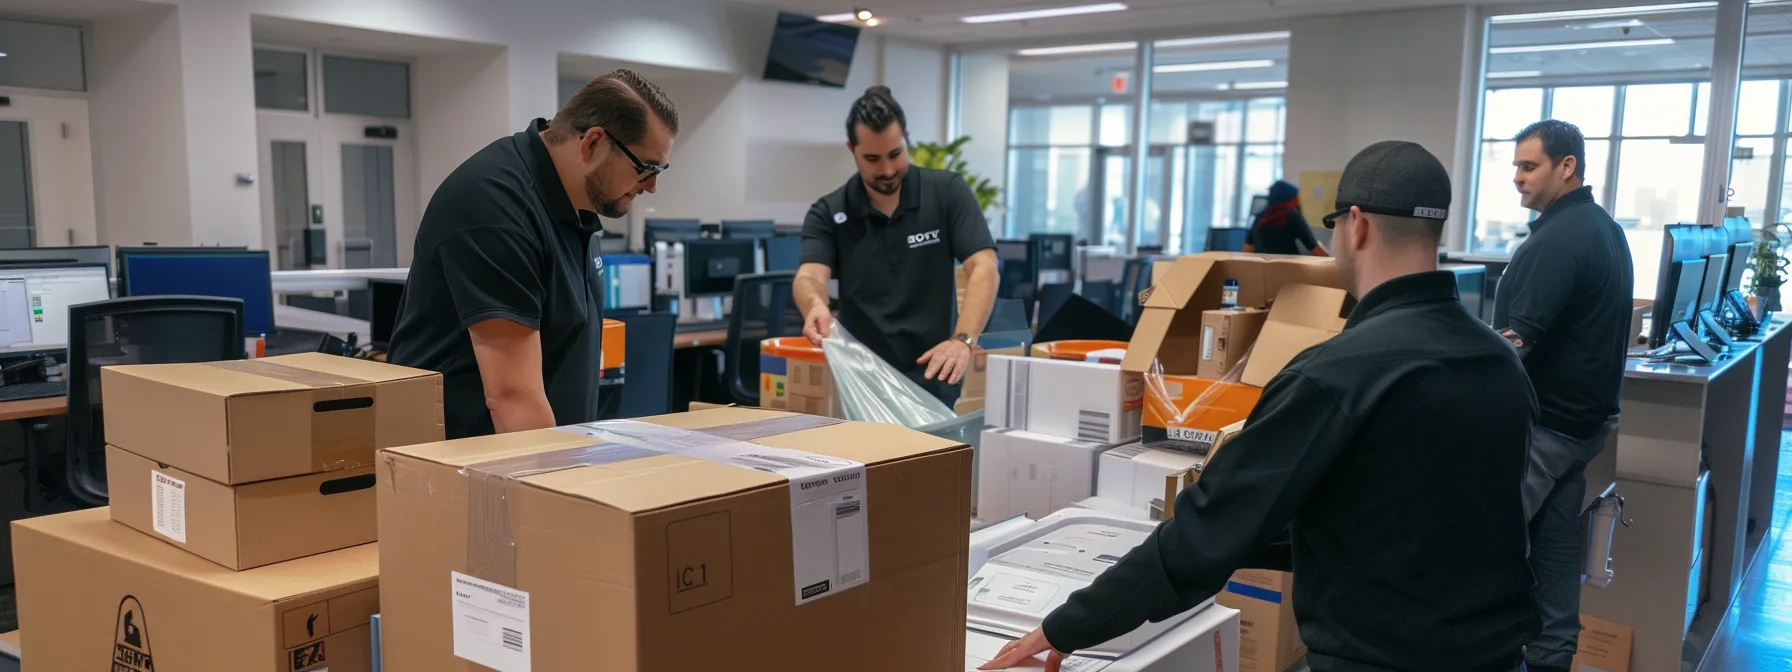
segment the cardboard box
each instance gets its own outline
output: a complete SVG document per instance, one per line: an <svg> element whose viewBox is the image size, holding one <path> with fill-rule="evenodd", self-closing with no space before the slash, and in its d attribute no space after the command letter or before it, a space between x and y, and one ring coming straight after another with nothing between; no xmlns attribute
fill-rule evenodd
<svg viewBox="0 0 1792 672"><path fill-rule="evenodd" d="M1580 618L1582 629L1579 636L1577 652L1573 660L1573 672L1629 672L1631 663L1631 654L1634 637L1634 628L1582 614Z"/></svg>
<svg viewBox="0 0 1792 672"><path fill-rule="evenodd" d="M372 466L271 480L235 486L219 483L177 468L162 465L114 446L107 446L107 472L113 520L229 568L243 570L377 541L375 474Z"/></svg>
<svg viewBox="0 0 1792 672"><path fill-rule="evenodd" d="M382 450L378 464L384 660L387 672L486 670L460 653L504 670L520 657L536 670L788 670L793 643L815 667L851 662L855 669L889 672L952 669L963 656L972 456L968 446L892 425L847 422L753 409L731 408L517 433ZM455 614L487 609L487 620L518 631L510 637L521 653L469 634ZM904 642L868 658L865 642ZM791 474L788 465L810 465L810 470Z"/></svg>
<svg viewBox="0 0 1792 672"><path fill-rule="evenodd" d="M315 352L260 359L188 364L124 365L101 369L106 404L105 435L107 443L213 481L232 485L369 466L377 448L440 441L444 435L441 375L433 372Z"/></svg>
<svg viewBox="0 0 1792 672"><path fill-rule="evenodd" d="M1122 503L1136 515L1156 519L1162 516L1153 516L1153 509L1161 510L1165 505L1166 478L1205 464L1206 457L1184 452L1146 447L1138 443L1111 449L1102 453L1099 459L1096 495L1100 498Z"/></svg>
<svg viewBox="0 0 1792 672"><path fill-rule="evenodd" d="M982 520L998 520L1021 514L1037 519L1067 507L1094 494L1098 458L1110 445L1050 436L1018 430L990 429L983 432L978 448L979 472L977 511Z"/></svg>
<svg viewBox="0 0 1792 672"><path fill-rule="evenodd" d="M1022 356L994 355L989 358L989 393L986 399L986 424L993 427L1016 429L1057 437L1109 444L1121 443L1138 438L1143 404L1142 375L1124 371L1117 365L1033 358Z"/></svg>
<svg viewBox="0 0 1792 672"><path fill-rule="evenodd" d="M973 349L971 360L961 380L960 398L981 398L987 396L987 373L989 352L981 349Z"/></svg>
<svg viewBox="0 0 1792 672"><path fill-rule="evenodd" d="M1221 308L1222 284L1230 278L1239 282L1238 306L1262 306L1276 299L1247 368L1245 382L1261 386L1284 366L1295 353L1319 341L1310 340L1308 329L1340 331L1350 303L1330 259L1295 257L1269 257L1231 253L1205 253L1176 258L1146 301L1122 366L1123 370L1142 373L1151 370L1154 361L1161 361L1164 373L1194 375L1199 371L1202 312ZM1292 296L1284 296L1286 288L1306 286ZM1271 354L1263 354L1265 341L1270 343ZM1298 344L1300 348L1289 354L1282 351ZM1275 330L1277 321L1287 326Z"/></svg>
<svg viewBox="0 0 1792 672"><path fill-rule="evenodd" d="M1243 427L1245 422L1241 421L1221 429L1217 438L1201 463L1164 477L1164 492L1162 500L1153 502L1150 513L1153 520L1172 520L1175 511L1174 504L1182 490L1197 483L1207 467L1215 457L1219 450L1232 440Z"/></svg>
<svg viewBox="0 0 1792 672"><path fill-rule="evenodd" d="M1183 375L1164 375L1154 380L1147 380L1142 425L1142 440L1150 445L1204 455L1210 451L1222 428L1246 420L1262 395L1261 388L1239 382L1224 382Z"/></svg>
<svg viewBox="0 0 1792 672"><path fill-rule="evenodd" d="M1104 672L1236 672L1240 667L1240 611L1217 605L1208 607L1142 646L1111 662L1101 658L1073 656L1065 661L1064 670L1100 669ZM969 629L967 636L965 671L970 672L992 659L1010 640ZM1035 666L1012 668L1018 670L1037 669L1044 663L1041 656Z"/></svg>
<svg viewBox="0 0 1792 672"><path fill-rule="evenodd" d="M1217 603L1240 611L1240 669L1244 672L1284 672L1307 653L1307 648L1300 638L1292 602L1292 577L1291 573L1243 568L1235 572L1227 586L1216 598Z"/></svg>
<svg viewBox="0 0 1792 672"><path fill-rule="evenodd" d="M985 410L987 400L983 397L960 397L954 405L954 413L960 416L964 416L979 411Z"/></svg>
<svg viewBox="0 0 1792 672"><path fill-rule="evenodd" d="M1201 355L1196 374L1200 378L1215 380L1221 379L1243 360L1255 342L1268 316L1268 312L1261 309L1205 310L1202 316Z"/></svg>
<svg viewBox="0 0 1792 672"><path fill-rule="evenodd" d="M369 616L379 611L377 543L238 572L230 570L111 521L105 508L99 508L14 522L20 625L33 670L110 670L117 672L200 670L244 672L367 672L371 665Z"/></svg>

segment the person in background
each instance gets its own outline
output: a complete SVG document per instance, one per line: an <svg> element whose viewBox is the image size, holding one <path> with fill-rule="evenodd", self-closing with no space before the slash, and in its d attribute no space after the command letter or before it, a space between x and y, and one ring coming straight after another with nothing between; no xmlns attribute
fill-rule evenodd
<svg viewBox="0 0 1792 672"><path fill-rule="evenodd" d="M970 364L973 350L992 309L999 281L995 245L978 201L961 174L909 165L906 117L887 87L872 86L853 104L845 124L847 143L858 170L842 187L814 202L804 221L801 263L792 287L795 300L805 316L804 335L817 344L833 332L827 284L838 276L840 301L839 323L867 348L950 407L959 395L958 383ZM954 326L955 264L963 264L969 284Z"/></svg>
<svg viewBox="0 0 1792 672"><path fill-rule="evenodd" d="M1359 300L1341 334L1296 356L1266 387L1241 432L1210 462L1199 481L1176 495L1174 516L1044 620L1043 627L1009 645L983 669L1010 668L1048 651L1046 670L1060 668L1062 656L1193 608L1220 591L1234 572L1261 557L1265 543L1293 523L1293 604L1313 672L1510 672L1522 669L1522 648L1538 631L1520 485L1536 404L1522 365L1513 349L1460 303L1453 273L1438 271L1436 251L1451 198L1450 178L1434 155L1410 142L1379 142L1348 162L1337 190L1336 212L1327 216L1342 281Z"/></svg>
<svg viewBox="0 0 1792 672"><path fill-rule="evenodd" d="M1514 181L1523 206L1540 214L1529 226L1530 234L1516 250L1496 292L1494 324L1521 354L1540 405L1540 417L1532 437L1531 457L1524 490L1531 540L1531 564L1538 583L1535 591L1543 623L1541 635L1527 647L1526 657L1532 672L1567 672L1577 650L1582 559L1579 519L1586 490L1585 467L1604 447L1619 411L1619 398L1631 321L1633 273L1630 251L1622 228L1593 199L1591 187L1585 185L1585 140L1577 126L1557 120L1544 120L1527 127L1515 137Z"/></svg>
<svg viewBox="0 0 1792 672"><path fill-rule="evenodd" d="M1243 251L1267 254L1297 255L1307 253L1317 256L1330 256L1326 247L1316 239L1301 211L1298 187L1288 182L1279 179L1269 188L1266 208L1256 217L1246 236Z"/></svg>
<svg viewBox="0 0 1792 672"><path fill-rule="evenodd" d="M631 70L617 70L590 81L549 121L535 118L524 131L489 144L455 169L434 193L421 220L407 287L401 300L388 359L393 363L443 373L443 405L448 439L597 421L597 385L601 363L602 290L592 240L601 231L598 217L622 218L637 195L655 191L679 126L675 107L659 88Z"/></svg>

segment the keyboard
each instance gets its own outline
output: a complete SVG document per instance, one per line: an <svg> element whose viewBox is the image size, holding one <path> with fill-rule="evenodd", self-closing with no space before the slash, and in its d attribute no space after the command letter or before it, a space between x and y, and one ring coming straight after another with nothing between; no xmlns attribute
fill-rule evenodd
<svg viewBox="0 0 1792 672"><path fill-rule="evenodd" d="M31 382L7 384L0 387L0 402L67 396L67 385L65 381L49 381L47 382Z"/></svg>

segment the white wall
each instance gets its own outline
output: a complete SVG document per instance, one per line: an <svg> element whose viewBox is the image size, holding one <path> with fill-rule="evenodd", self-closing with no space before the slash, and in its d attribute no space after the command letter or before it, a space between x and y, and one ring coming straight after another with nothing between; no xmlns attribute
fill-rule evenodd
<svg viewBox="0 0 1792 672"><path fill-rule="evenodd" d="M88 102L78 96L11 88L0 88L0 95L10 96L10 106L0 107L0 121L21 121L27 123L32 207L38 246L91 245L97 242L94 180Z"/></svg>
<svg viewBox="0 0 1792 672"><path fill-rule="evenodd" d="M968 53L961 56L960 134L973 138L965 147L964 155L970 171L988 179L998 187L1005 187L1006 181L1009 93L1009 58L1006 52L990 53ZM999 213L988 213L992 230L1000 232L1002 218Z"/></svg>
<svg viewBox="0 0 1792 672"><path fill-rule="evenodd" d="M417 158L419 191L417 212L421 213L441 182L464 160L495 140L521 130L523 125L511 126L508 92L509 67L506 51L499 47L468 52L431 55L417 59L412 70L413 112L417 138ZM409 258L409 247L402 245L401 258Z"/></svg>
<svg viewBox="0 0 1792 672"><path fill-rule="evenodd" d="M879 80L890 89L903 106L909 121L909 135L914 142L944 142L945 116L948 112L946 82L947 53L939 47L888 39L882 41Z"/></svg>
<svg viewBox="0 0 1792 672"><path fill-rule="evenodd" d="M259 187L237 181L237 174L256 174L259 164L257 151L250 22L250 11L233 2L215 0L201 12L192 4L177 11L181 49L182 88L191 214L190 225L192 243L262 247Z"/></svg>
<svg viewBox="0 0 1792 672"><path fill-rule="evenodd" d="M183 87L180 29L174 7L148 7L138 11L102 18L93 24L88 74L97 211L101 243L134 244L150 241L172 244L192 244L187 132ZM244 227L260 231L258 209L242 212ZM253 148L253 132L246 141Z"/></svg>
<svg viewBox="0 0 1792 672"><path fill-rule="evenodd" d="M1284 176L1294 182L1302 171L1340 171L1355 153L1379 140L1408 140L1421 144L1450 169L1455 187L1446 239L1459 240L1466 216L1470 173L1467 152L1458 146L1459 119L1472 112L1473 98L1461 94L1478 79L1474 56L1478 21L1473 7L1453 7L1295 20L1291 23Z"/></svg>

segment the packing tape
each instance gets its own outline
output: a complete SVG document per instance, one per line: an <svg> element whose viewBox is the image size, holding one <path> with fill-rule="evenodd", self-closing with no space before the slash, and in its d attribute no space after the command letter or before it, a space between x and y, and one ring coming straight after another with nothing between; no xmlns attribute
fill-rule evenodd
<svg viewBox="0 0 1792 672"><path fill-rule="evenodd" d="M365 380L290 366L258 359L247 359L218 362L211 362L206 364L216 368L281 380L314 388L325 388L367 384L374 381Z"/></svg>
<svg viewBox="0 0 1792 672"><path fill-rule="evenodd" d="M313 405L311 463L314 467L326 471L356 468L373 464L376 419L373 410L377 396L370 387L365 395L349 395L340 399L318 400ZM369 384L375 382L257 359L206 363L212 367L294 383L317 390Z"/></svg>
<svg viewBox="0 0 1792 672"><path fill-rule="evenodd" d="M798 604L869 581L868 567L842 567L838 558L868 558L868 536L862 533L849 540L839 533L843 521L854 516L861 525L865 524L865 466L852 460L748 443L755 439L837 424L843 420L812 415L791 415L707 428L684 429L629 420L605 421L555 428L597 440L592 444L470 464L460 470L469 482L467 575L516 589L516 542L509 522L507 496L512 485L529 476L588 466L613 464L667 453L783 476L791 483L792 535ZM823 558L829 566L822 569L804 558ZM841 552L844 543L858 546Z"/></svg>

